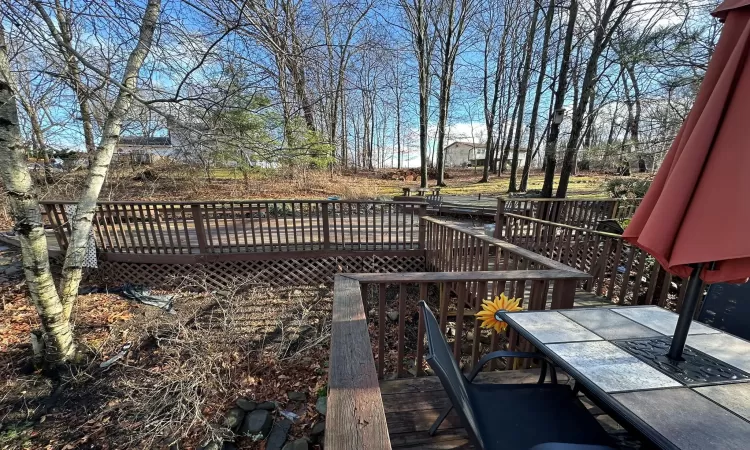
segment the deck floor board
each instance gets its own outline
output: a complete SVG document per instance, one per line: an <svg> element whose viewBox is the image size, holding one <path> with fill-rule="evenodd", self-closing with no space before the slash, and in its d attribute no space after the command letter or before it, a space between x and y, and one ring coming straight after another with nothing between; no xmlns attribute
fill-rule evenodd
<svg viewBox="0 0 750 450"><path fill-rule="evenodd" d="M446 450L465 449L473 449L455 411L451 412L441 426L435 436L429 436L427 431L443 409L448 405L449 401L437 377L432 376L381 381L380 386L392 449L442 449ZM619 444L620 449L640 449L640 443L626 432L622 427L587 398L582 396L582 402ZM482 383L535 383L539 375L538 369L486 372L480 373L475 382ZM558 373L559 383L572 383L571 379L564 373Z"/></svg>

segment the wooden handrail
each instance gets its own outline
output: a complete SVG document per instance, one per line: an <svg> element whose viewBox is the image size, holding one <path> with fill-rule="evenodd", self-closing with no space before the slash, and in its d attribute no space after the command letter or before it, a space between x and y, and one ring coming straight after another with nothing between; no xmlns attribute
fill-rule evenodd
<svg viewBox="0 0 750 450"><path fill-rule="evenodd" d="M604 237L608 237L618 239L622 239L622 236L617 234L579 227L573 225L558 223L536 218L509 213L506 213L505 216L508 217L525 220L545 225L554 226L560 228L575 230L597 235Z"/></svg>
<svg viewBox="0 0 750 450"><path fill-rule="evenodd" d="M501 249L518 256L537 263L543 267L549 269L554 269L566 271L579 272L578 270L542 255L513 244L504 240L485 235L483 231L467 229L434 217L425 217L421 220L432 223L454 230L455 232L471 236L490 245Z"/></svg>
<svg viewBox="0 0 750 450"><path fill-rule="evenodd" d="M367 326L367 317L364 310L359 282L346 276L336 275L334 285L333 313L329 364L325 448L329 450L348 450L352 449L375 450L387 450L391 448L386 419Z"/></svg>
<svg viewBox="0 0 750 450"><path fill-rule="evenodd" d="M99 254L116 253L142 254L141 262L148 262L148 255L174 255L219 254L225 255L307 251L312 255L345 250L383 252L410 250L417 251L423 250L424 229L418 218L426 214L426 204L422 202L319 200L286 201L282 200L243 201L237 200L225 202L98 202L93 222L93 230ZM47 213L47 218L63 251L67 248L67 237L71 231L65 209L69 203L47 201L42 203Z"/></svg>
<svg viewBox="0 0 750 450"><path fill-rule="evenodd" d="M506 215L515 213L526 216L562 224L581 226L592 230L601 220L614 219L622 219L631 217L642 199L591 198L582 198L550 199L530 198L518 198L498 197L497 202L497 209L495 217L496 228L495 237L502 237Z"/></svg>
<svg viewBox="0 0 750 450"><path fill-rule="evenodd" d="M679 306L685 294L685 281L671 275L654 259L646 252L624 240L621 235L543 220L518 214L505 214L504 238L531 251L536 252L592 275L592 280L578 283L586 290L606 297L610 300L622 304L656 304L663 307Z"/></svg>
<svg viewBox="0 0 750 450"><path fill-rule="evenodd" d="M491 271L442 272L371 273L347 274L345 276L363 283L407 283L444 282L497 281L526 280L530 281L539 280L586 280L592 278L589 274L569 268L571 270L525 270Z"/></svg>
<svg viewBox="0 0 750 450"><path fill-rule="evenodd" d="M314 199L245 199L241 200L222 200L200 201L115 201L101 200L96 203L100 204L121 205L140 205L144 206L149 205L159 206L164 205L222 205L254 203L296 203L313 204L322 203L387 204L412 205L418 206L424 204L424 201L418 200L399 201L387 200L342 200ZM41 200L39 205L76 205L77 201L61 200Z"/></svg>
<svg viewBox="0 0 750 450"><path fill-rule="evenodd" d="M601 201L606 202L629 201L636 201L640 202L642 198L629 199L623 198L600 197L598 198L577 197L557 198L537 198L509 197L499 196L498 199L502 199L506 201L542 202L563 202L586 201Z"/></svg>

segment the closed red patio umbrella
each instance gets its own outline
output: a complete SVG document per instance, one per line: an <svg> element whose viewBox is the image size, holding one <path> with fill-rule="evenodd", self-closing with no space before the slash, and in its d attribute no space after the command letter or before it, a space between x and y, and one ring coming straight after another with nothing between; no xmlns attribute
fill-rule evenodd
<svg viewBox="0 0 750 450"><path fill-rule="evenodd" d="M725 22L720 39L713 54L693 107L666 156L651 186L622 237L654 256L666 270L681 277L691 277L669 356L679 361L699 295L701 280L711 283L732 281L743 283L750 275L750 152L750 0L726 0L712 14Z"/></svg>

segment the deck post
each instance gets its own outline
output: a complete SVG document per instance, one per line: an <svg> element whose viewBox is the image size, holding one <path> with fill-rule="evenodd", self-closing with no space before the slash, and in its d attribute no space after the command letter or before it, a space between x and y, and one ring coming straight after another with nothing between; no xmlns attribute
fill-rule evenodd
<svg viewBox="0 0 750 450"><path fill-rule="evenodd" d="M617 215L619 208L620 201L618 200L613 200L612 203L612 207L610 211L608 219L617 219Z"/></svg>
<svg viewBox="0 0 750 450"><path fill-rule="evenodd" d="M497 210L495 218L495 227L494 238L502 238L503 229L505 222L505 215L504 217L506 200L502 197L497 197Z"/></svg>
<svg viewBox="0 0 750 450"><path fill-rule="evenodd" d="M574 307L574 300L577 282L579 280L571 279L554 280L551 307L550 309L569 309Z"/></svg>
<svg viewBox="0 0 750 450"><path fill-rule="evenodd" d="M199 248L200 253L203 254L208 253L208 248L203 220L203 216L200 204L195 204L190 207L192 214L193 220Z"/></svg>
<svg viewBox="0 0 750 450"><path fill-rule="evenodd" d="M424 250L426 247L425 238L426 240L426 223L421 219L427 215L427 206L428 205L424 204L419 206L419 213L418 211L419 221L418 235L419 245L419 249Z"/></svg>
<svg viewBox="0 0 750 450"><path fill-rule="evenodd" d="M57 205L45 203L43 205L48 222L52 227L59 247L62 252L67 252L67 238L63 222L58 215L56 209ZM63 206L60 204L60 210L63 210Z"/></svg>
<svg viewBox="0 0 750 450"><path fill-rule="evenodd" d="M329 214L329 208L330 202L322 202L322 212L323 242L323 246L325 250L330 250L330 237Z"/></svg>

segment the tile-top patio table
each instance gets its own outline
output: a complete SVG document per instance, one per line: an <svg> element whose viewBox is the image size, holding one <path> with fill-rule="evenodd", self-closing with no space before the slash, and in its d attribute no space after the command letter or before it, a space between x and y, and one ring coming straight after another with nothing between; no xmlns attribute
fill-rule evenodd
<svg viewBox="0 0 750 450"><path fill-rule="evenodd" d="M581 388L660 447L670 449L750 449L750 343L697 322L692 322L684 353L688 363L674 363L665 357L678 318L676 314L655 306L513 312L498 312L499 316L528 341L574 378Z"/></svg>

